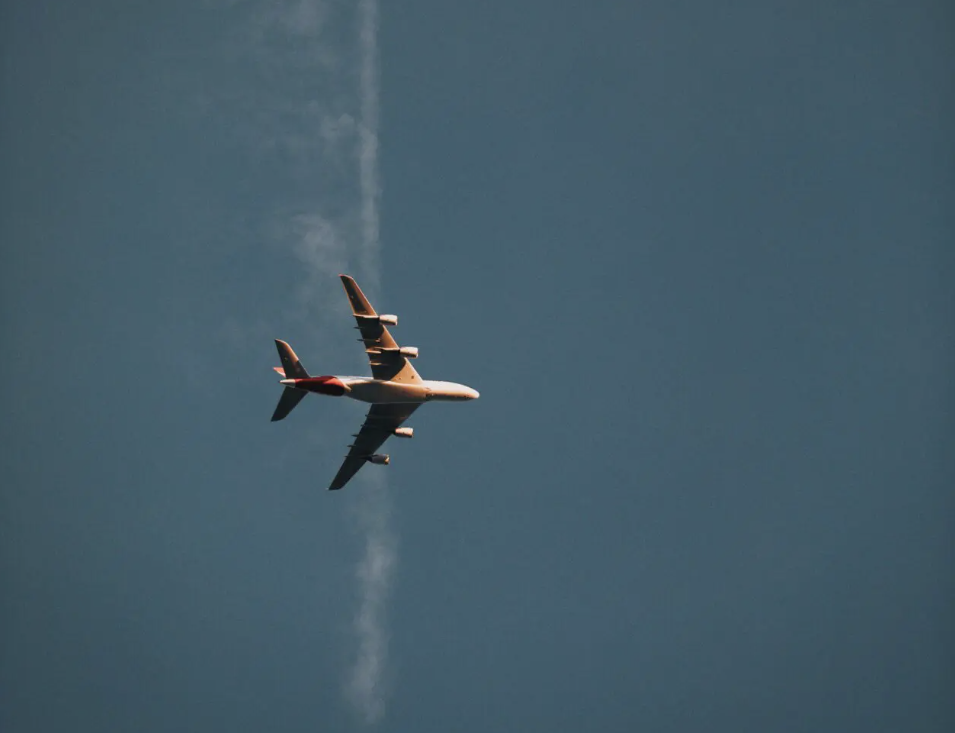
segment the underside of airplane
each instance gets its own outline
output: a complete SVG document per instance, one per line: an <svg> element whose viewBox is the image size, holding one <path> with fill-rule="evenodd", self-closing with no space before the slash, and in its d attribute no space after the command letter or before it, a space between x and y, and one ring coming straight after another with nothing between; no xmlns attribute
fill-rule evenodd
<svg viewBox="0 0 955 733"><path fill-rule="evenodd" d="M284 387L271 421L283 420L309 394L337 397L343 396L371 404L364 422L352 443L341 467L329 486L330 491L340 489L368 462L387 466L391 457L376 452L390 436L413 438L413 429L402 425L421 404L432 401L470 401L480 397L477 391L462 384L422 379L410 362L419 355L417 347L400 347L387 329L386 325L397 326L397 315L377 314L353 278L346 275L339 275L353 311L373 376L310 376L290 346L282 340L275 341L282 365L274 368L283 378L279 381Z"/></svg>

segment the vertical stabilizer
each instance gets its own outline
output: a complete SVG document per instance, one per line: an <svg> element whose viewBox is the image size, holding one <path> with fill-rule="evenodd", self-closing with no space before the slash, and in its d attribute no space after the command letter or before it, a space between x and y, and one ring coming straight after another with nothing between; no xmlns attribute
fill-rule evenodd
<svg viewBox="0 0 955 733"><path fill-rule="evenodd" d="M282 368L275 367L274 369L287 379L304 379L310 376L289 344L276 338L275 342L282 364ZM283 391L272 417L272 422L284 419L299 403L308 392L287 386Z"/></svg>
<svg viewBox="0 0 955 733"><path fill-rule="evenodd" d="M295 379L308 378L308 373L295 353L288 343L276 338L275 342L284 370L285 378Z"/></svg>

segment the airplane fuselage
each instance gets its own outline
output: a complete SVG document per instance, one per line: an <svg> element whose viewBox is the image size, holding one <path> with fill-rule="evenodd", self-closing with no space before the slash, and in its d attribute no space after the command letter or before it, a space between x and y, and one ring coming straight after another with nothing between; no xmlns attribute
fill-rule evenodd
<svg viewBox="0 0 955 733"><path fill-rule="evenodd" d="M332 396L346 396L363 402L376 404L397 403L421 403L433 401L466 401L478 398L479 394L476 390L461 384L446 381L424 380L416 382L403 382L382 380L360 376L323 376L300 379L282 379L281 384L302 390Z"/></svg>

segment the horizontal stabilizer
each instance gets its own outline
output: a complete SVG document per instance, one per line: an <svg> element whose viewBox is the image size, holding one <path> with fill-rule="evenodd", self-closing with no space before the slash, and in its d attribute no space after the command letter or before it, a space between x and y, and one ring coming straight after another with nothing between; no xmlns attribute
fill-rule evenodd
<svg viewBox="0 0 955 733"><path fill-rule="evenodd" d="M290 387L285 387L271 419L272 422L284 419L299 403L307 394L307 392Z"/></svg>
<svg viewBox="0 0 955 733"><path fill-rule="evenodd" d="M285 370L281 367L273 367L274 371L276 372L284 378L286 377Z"/></svg>

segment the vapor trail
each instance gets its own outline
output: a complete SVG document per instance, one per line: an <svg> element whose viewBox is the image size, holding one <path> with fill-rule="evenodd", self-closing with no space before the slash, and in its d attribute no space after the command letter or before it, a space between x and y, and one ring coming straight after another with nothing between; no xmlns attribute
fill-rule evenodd
<svg viewBox="0 0 955 733"><path fill-rule="evenodd" d="M364 554L356 569L360 592L360 602L354 625L358 640L358 649L347 689L348 695L369 724L377 722L384 715L385 705L384 674L386 669L388 646L386 623L387 603L397 558L397 543L391 524L390 498L382 476L372 474L366 478L358 511L359 526L364 538ZM361 271L372 292L377 292L380 278L379 216L378 205L381 192L378 167L378 112L379 100L377 39L378 23L377 0L361 0L359 7L360 21L360 119L358 133L361 241Z"/></svg>
<svg viewBox="0 0 955 733"><path fill-rule="evenodd" d="M378 201L381 191L378 167L378 133L379 99L377 35L378 29L378 13L377 0L361 0L359 8L360 18L360 48L361 56L360 89L359 158L359 175L361 196L362 272L371 280L370 285L373 292L377 291L379 284L379 226Z"/></svg>
<svg viewBox="0 0 955 733"><path fill-rule="evenodd" d="M244 60L241 74L229 74L220 98L203 107L212 110L230 108L229 122L248 121L242 140L277 167L264 169L271 175L280 165L287 179L282 180L269 237L291 249L305 276L288 316L313 329L336 311L345 319L345 303L335 281L336 273L354 273L374 303L380 284L379 205L381 193L378 160L379 95L378 60L378 0L341 3L328 0L257 0L245 3L219 0L224 5L243 9L241 30L230 36L229 55ZM351 622L356 646L354 659L343 682L343 693L366 724L376 724L385 713L388 641L387 606L397 560L397 538L392 528L391 503L382 474L364 470L346 496L332 498L335 505L354 502L356 523L363 547L354 571L358 590L358 604ZM239 325L230 324L234 342L245 343L249 338ZM358 77L357 100L354 78Z"/></svg>

